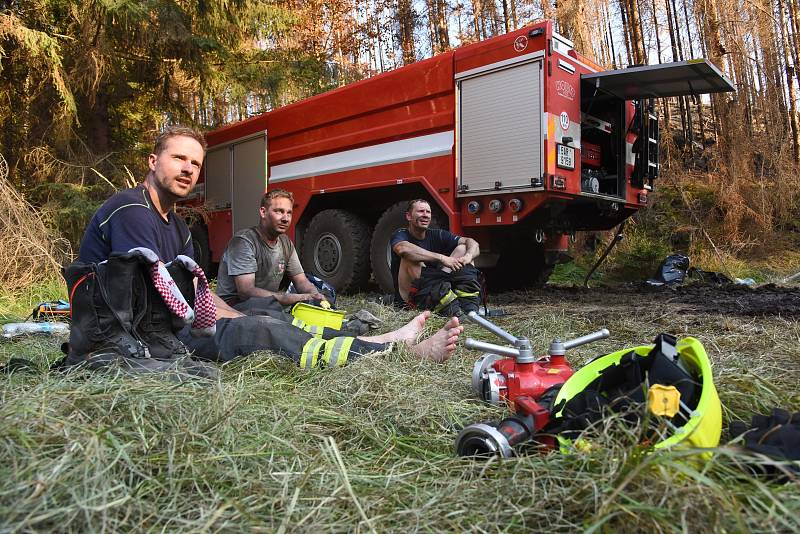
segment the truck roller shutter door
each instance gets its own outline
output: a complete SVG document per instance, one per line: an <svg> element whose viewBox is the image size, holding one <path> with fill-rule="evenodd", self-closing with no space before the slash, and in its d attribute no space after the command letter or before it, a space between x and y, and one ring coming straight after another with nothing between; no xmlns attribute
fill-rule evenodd
<svg viewBox="0 0 800 534"><path fill-rule="evenodd" d="M542 175L542 108L541 61L533 61L463 79L459 84L460 111L459 118L460 162L459 185L467 186L466 194L494 190L496 182L500 182L500 190L530 189L531 179Z"/></svg>
<svg viewBox="0 0 800 534"><path fill-rule="evenodd" d="M246 228L257 225L259 220L259 208L261 199L267 187L267 159L266 137L263 133L256 137L233 145L233 204L232 208L233 216L233 232Z"/></svg>
<svg viewBox="0 0 800 534"><path fill-rule="evenodd" d="M230 207L231 203L231 155L229 146L225 146L221 148L211 149L207 153L204 164L205 177L205 193L207 205L214 209L222 209Z"/></svg>

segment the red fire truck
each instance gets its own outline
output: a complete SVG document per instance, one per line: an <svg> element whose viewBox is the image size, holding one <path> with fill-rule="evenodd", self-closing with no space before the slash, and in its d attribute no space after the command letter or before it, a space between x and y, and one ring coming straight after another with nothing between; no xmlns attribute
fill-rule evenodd
<svg viewBox="0 0 800 534"><path fill-rule="evenodd" d="M574 50L571 42L554 31L550 20L454 50L284 107L207 133L208 149L202 177L192 200L205 206L206 220L193 227L196 252L206 266L219 261L229 239L235 231L257 224L259 199L267 188L290 189L296 201L290 236L295 239L304 268L331 282L339 291L362 289L372 275L384 293L392 291L388 242L393 231L406 225L404 214L408 200L424 197L430 201L436 224L479 241L482 251L477 267L491 268L490 280L523 280L530 284L543 283L568 247L568 236L577 231L611 229L646 204L658 171L658 124L652 98L733 90L731 83L709 62L702 60L606 71Z"/></svg>

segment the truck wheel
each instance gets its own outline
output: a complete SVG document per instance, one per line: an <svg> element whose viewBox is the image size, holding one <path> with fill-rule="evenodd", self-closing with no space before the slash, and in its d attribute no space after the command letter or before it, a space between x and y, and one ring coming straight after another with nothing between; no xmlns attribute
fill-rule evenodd
<svg viewBox="0 0 800 534"><path fill-rule="evenodd" d="M205 226L200 224L196 224L190 227L191 239L194 252L194 259L207 275L210 278L212 274L211 271L211 258L208 232Z"/></svg>
<svg viewBox="0 0 800 534"><path fill-rule="evenodd" d="M358 290L365 286L369 278L369 254L370 232L369 226L359 217L345 210L330 209L321 212L314 216L303 238L302 253L302 263L304 268L330 283L339 292Z"/></svg>
<svg viewBox="0 0 800 534"><path fill-rule="evenodd" d="M394 293L393 282L391 272L391 252L389 246L391 235L398 229L407 227L407 222L405 216L407 205L407 200L390 206L380 217L374 229L370 249L370 259L374 278L383 293ZM438 228L447 228L447 220L441 210L432 203L432 216L431 227Z"/></svg>

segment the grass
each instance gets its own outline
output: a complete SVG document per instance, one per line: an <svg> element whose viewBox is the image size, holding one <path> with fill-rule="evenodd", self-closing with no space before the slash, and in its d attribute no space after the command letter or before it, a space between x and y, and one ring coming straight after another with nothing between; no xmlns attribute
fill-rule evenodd
<svg viewBox="0 0 800 534"><path fill-rule="evenodd" d="M469 531L541 531L660 532L715 531L791 532L800 529L800 493L797 480L784 484L751 475L737 466L744 456L733 446L723 445L702 464L680 449L653 454L625 439L605 438L597 448L571 455L531 453L508 461L475 462L453 457L453 441L460 427L474 422L502 418L506 411L477 402L469 385L472 365L480 354L462 348L443 366L415 360L400 348L383 357L366 357L341 369L303 372L284 359L265 352L224 366L220 382L175 384L160 379L100 375L16 374L0 378L0 531L345 531L350 532ZM611 329L612 338L567 353L575 367L598 354L648 342L662 330L700 338L711 356L726 423L778 405L799 412L800 322L779 317L751 318L672 314L668 304L633 310L623 302L611 302L604 311L555 302L539 307L507 306L513 314L496 321L514 334L525 334L539 351L555 336L568 338L603 327ZM58 356L59 339L31 338L0 344L0 363L15 355L31 358L42 367ZM348 309L367 307L393 328L411 317L356 297L345 300ZM466 335L497 342L486 333L468 324Z"/></svg>

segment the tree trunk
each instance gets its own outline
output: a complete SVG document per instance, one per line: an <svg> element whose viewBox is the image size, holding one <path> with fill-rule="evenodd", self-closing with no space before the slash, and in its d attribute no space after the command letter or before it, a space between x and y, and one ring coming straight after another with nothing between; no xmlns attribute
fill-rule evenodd
<svg viewBox="0 0 800 534"><path fill-rule="evenodd" d="M542 16L547 19L554 20L555 18L555 10L550 0L541 0Z"/></svg>
<svg viewBox="0 0 800 534"><path fill-rule="evenodd" d="M675 7L674 0L666 0L665 5L667 13L668 28L672 57L673 62L682 60L682 53L679 33L677 23L677 19L675 16ZM678 97L679 109L682 131L685 137L687 127L686 122L684 100L682 97Z"/></svg>
<svg viewBox="0 0 800 534"><path fill-rule="evenodd" d="M509 0L510 2L511 11L512 29L514 30L518 29L518 21L516 5L517 0Z"/></svg>
<svg viewBox="0 0 800 534"><path fill-rule="evenodd" d="M800 71L797 67L800 60L800 21L798 15L798 11L799 7L794 0L787 1L788 7L792 30L790 49L791 49L795 75L798 85L800 85Z"/></svg>
<svg viewBox="0 0 800 534"><path fill-rule="evenodd" d="M473 18L475 34L476 38L480 40L484 38L484 35L482 31L483 24L482 23L482 0L472 0L473 10Z"/></svg>
<svg viewBox="0 0 800 534"><path fill-rule="evenodd" d="M407 65L416 62L416 48L414 36L414 29L416 25L416 15L411 0L397 0L397 6L396 13L398 28L398 36L400 43L403 64Z"/></svg>
<svg viewBox="0 0 800 534"><path fill-rule="evenodd" d="M656 0L652 0L651 4L652 8L653 28L656 40L657 54L657 59L659 64L663 64L662 57L662 50L660 36L660 30L657 15L657 11ZM660 101L663 112L664 122L664 131L670 131L670 103L668 98L659 99Z"/></svg>
<svg viewBox="0 0 800 534"><path fill-rule="evenodd" d="M436 16L435 14L436 8L434 4L434 0L426 0L428 31L428 36L431 48L432 55L438 54L437 34L436 36L435 22Z"/></svg>
<svg viewBox="0 0 800 534"><path fill-rule="evenodd" d="M632 50L629 27L629 17L627 11L627 0L619 0L621 21L624 30L623 34L627 60L627 64L635 63Z"/></svg>
<svg viewBox="0 0 800 534"><path fill-rule="evenodd" d="M437 42L440 53L450 48L449 36L449 32L447 12L449 6L447 0L434 0L434 4L436 5L436 18L435 25L437 37Z"/></svg>
<svg viewBox="0 0 800 534"><path fill-rule="evenodd" d="M646 64L645 53L645 49L641 27L638 5L636 0L625 0L627 5L628 23L628 29L630 33L631 45L631 49L633 56L633 62L637 64Z"/></svg>
<svg viewBox="0 0 800 534"><path fill-rule="evenodd" d="M686 0L682 0L682 5L684 16L684 20L686 32L687 40L687 49L688 47L687 55L690 59L694 59L694 49L693 45L694 41L692 38L690 29L689 24L689 18L687 4Z"/></svg>
<svg viewBox="0 0 800 534"><path fill-rule="evenodd" d="M86 130L86 138L89 149L93 155L103 155L108 153L110 145L109 140L110 129L109 120L109 114L110 88L106 86L98 88L98 92L94 99L93 105L88 106L88 112L83 118L82 122L85 126Z"/></svg>
<svg viewBox="0 0 800 534"><path fill-rule="evenodd" d="M796 102L796 92L793 84L795 75L795 66L789 61L790 53L789 39L787 29L785 25L779 24L781 28L781 42L783 51L784 63L788 94L789 111L788 110L793 152L793 158L795 162L800 162L800 136L798 130L797 105ZM777 0L779 20L787 20L784 11L782 0ZM787 1L791 4L791 0Z"/></svg>
<svg viewBox="0 0 800 534"><path fill-rule="evenodd" d="M656 1L652 0L651 4L652 6L653 30L655 35L657 51L657 59L659 64L662 64L662 55L660 35L660 30L657 18L657 14Z"/></svg>
<svg viewBox="0 0 800 534"><path fill-rule="evenodd" d="M484 11L484 20L488 19L490 21L491 33L492 37L500 34L499 19L496 2L492 1L486 2L483 3Z"/></svg>

